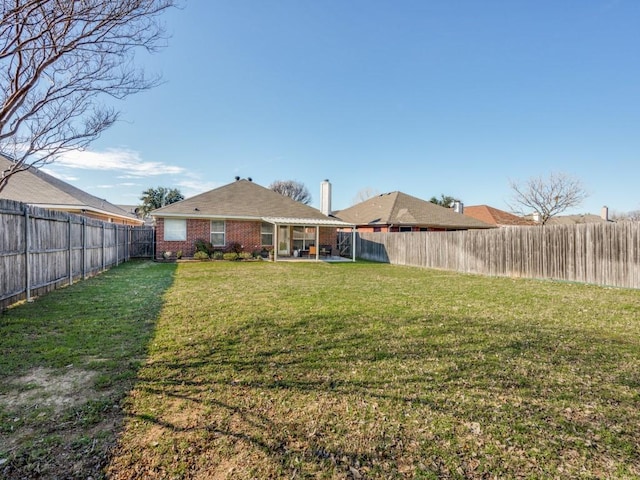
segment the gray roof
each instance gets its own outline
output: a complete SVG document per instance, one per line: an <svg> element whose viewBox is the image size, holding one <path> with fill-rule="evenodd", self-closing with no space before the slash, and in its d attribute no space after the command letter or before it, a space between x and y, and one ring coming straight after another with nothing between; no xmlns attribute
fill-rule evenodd
<svg viewBox="0 0 640 480"><path fill-rule="evenodd" d="M318 210L295 200L245 179L241 179L229 184L166 206L152 211L151 216L158 217L216 218L259 219L266 218L295 219L303 224L305 220L336 220L323 214Z"/></svg>
<svg viewBox="0 0 640 480"><path fill-rule="evenodd" d="M104 199L101 199L48 174L35 167L31 167L27 170L16 173L9 180L6 186L0 193L0 197L40 207L54 209L90 210L91 211L129 219L136 219L136 217ZM11 161L0 155L0 171L8 169L11 165Z"/></svg>
<svg viewBox="0 0 640 480"><path fill-rule="evenodd" d="M593 214L577 214L575 215L556 216L551 218L547 222L548 225L570 225L590 223L609 223L600 216Z"/></svg>
<svg viewBox="0 0 640 480"><path fill-rule="evenodd" d="M452 210L418 198L397 191L376 196L358 204L343 210L335 212L335 216L344 221L361 226L381 226L385 225L402 226L415 226L431 228L456 229L485 228L493 228L493 226L479 220L457 213Z"/></svg>

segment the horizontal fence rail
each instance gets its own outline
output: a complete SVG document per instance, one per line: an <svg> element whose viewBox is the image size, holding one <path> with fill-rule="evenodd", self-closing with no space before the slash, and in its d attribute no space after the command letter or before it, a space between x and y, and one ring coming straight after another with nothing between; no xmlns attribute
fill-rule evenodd
<svg viewBox="0 0 640 480"><path fill-rule="evenodd" d="M499 228L490 230L475 230L443 232L359 233L356 240L356 251L359 258L401 265L408 265L488 275L562 280L629 288L640 288L640 222L586 224Z"/></svg>
<svg viewBox="0 0 640 480"><path fill-rule="evenodd" d="M18 202L0 199L0 310L18 301L36 296L85 278L135 257L153 258L153 227L137 227L115 224L68 213L31 207Z"/></svg>

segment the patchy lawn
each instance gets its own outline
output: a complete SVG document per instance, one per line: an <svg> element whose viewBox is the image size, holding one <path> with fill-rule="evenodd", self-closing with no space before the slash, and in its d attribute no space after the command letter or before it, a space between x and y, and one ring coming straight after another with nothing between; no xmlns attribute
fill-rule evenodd
<svg viewBox="0 0 640 480"><path fill-rule="evenodd" d="M562 283L490 278L367 263L350 264L266 263L179 264L175 282L167 293L147 361L126 403L127 423L108 471L112 478L234 478L636 478L640 476L640 292Z"/></svg>
<svg viewBox="0 0 640 480"><path fill-rule="evenodd" d="M91 279L51 293L29 304L20 305L0 314L0 350L2 354L0 365L0 478L15 479L38 478L101 478L123 422L121 403L134 384L140 364L146 360L148 342L152 337L161 306L163 293L170 285L175 266L148 262L129 262Z"/></svg>
<svg viewBox="0 0 640 480"><path fill-rule="evenodd" d="M208 479L291 478L639 478L640 466L640 292L563 283L491 278L369 263L206 262L200 263L128 265L0 315L2 353L11 352L1 366L0 401L1 414L0 474L12 478L47 477L70 478L204 478ZM57 394L49 391L51 383L61 385Z"/></svg>

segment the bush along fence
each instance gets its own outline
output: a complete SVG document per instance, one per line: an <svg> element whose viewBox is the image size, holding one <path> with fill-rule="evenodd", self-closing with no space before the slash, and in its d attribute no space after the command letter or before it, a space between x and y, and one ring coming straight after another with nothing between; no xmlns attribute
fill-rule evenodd
<svg viewBox="0 0 640 480"><path fill-rule="evenodd" d="M135 257L153 258L153 227L134 227L105 222L77 215L31 207L21 203L7 200L0 200L0 310L20 300L29 300L33 297L93 275Z"/></svg>
<svg viewBox="0 0 640 480"><path fill-rule="evenodd" d="M561 280L629 288L640 288L640 222L613 223L500 228L491 230L476 230L445 232L359 233L356 240L358 256L364 259L402 265L408 265L488 275Z"/></svg>

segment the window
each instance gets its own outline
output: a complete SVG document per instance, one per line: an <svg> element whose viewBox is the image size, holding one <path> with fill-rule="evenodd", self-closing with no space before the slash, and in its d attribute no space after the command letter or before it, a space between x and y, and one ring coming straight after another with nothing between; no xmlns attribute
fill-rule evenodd
<svg viewBox="0 0 640 480"><path fill-rule="evenodd" d="M261 227L261 246L273 246L273 224L268 223L266 222L262 222Z"/></svg>
<svg viewBox="0 0 640 480"><path fill-rule="evenodd" d="M185 241L187 237L186 219L164 219L164 241Z"/></svg>
<svg viewBox="0 0 640 480"><path fill-rule="evenodd" d="M211 233L210 235L211 237L210 241L212 245L217 246L226 246L225 239L225 221L211 221L211 225L210 229Z"/></svg>
<svg viewBox="0 0 640 480"><path fill-rule="evenodd" d="M293 245L294 249L301 250L307 250L309 246L315 244L316 231L315 227L309 227L302 226L298 227L293 227Z"/></svg>
<svg viewBox="0 0 640 480"><path fill-rule="evenodd" d="M402 226L399 228L399 232L410 232L412 231L412 227L408 226Z"/></svg>

